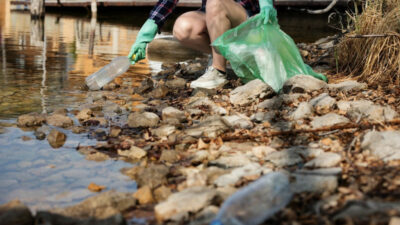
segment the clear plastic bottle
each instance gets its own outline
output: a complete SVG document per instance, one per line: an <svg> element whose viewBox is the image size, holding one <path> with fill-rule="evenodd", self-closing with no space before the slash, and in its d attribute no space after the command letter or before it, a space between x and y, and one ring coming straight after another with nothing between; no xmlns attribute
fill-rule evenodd
<svg viewBox="0 0 400 225"><path fill-rule="evenodd" d="M290 201L292 197L288 176L281 172L273 172L267 174L245 187L239 190L225 201L215 219L210 225L257 225L263 222L287 205Z"/></svg>
<svg viewBox="0 0 400 225"><path fill-rule="evenodd" d="M118 76L126 72L129 68L131 63L130 62L129 58L125 56L119 56L114 59L107 65L102 68L85 79L86 84L89 88L91 90L98 90L108 83L110 82Z"/></svg>

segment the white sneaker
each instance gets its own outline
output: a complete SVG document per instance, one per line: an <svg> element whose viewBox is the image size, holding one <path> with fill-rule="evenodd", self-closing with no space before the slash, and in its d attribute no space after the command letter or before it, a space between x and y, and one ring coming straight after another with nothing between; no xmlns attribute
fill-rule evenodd
<svg viewBox="0 0 400 225"><path fill-rule="evenodd" d="M193 88L216 89L215 88L221 87L227 83L228 81L225 74L223 74L216 69L211 66L210 66L202 76L201 76L196 80L192 82L191 81L190 87Z"/></svg>

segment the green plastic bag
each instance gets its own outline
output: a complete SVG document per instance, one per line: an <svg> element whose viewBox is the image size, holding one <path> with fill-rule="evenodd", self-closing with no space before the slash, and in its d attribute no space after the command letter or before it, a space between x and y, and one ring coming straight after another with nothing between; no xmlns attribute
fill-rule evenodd
<svg viewBox="0 0 400 225"><path fill-rule="evenodd" d="M215 40L212 44L226 59L230 61L232 68L236 74L245 82L255 79L260 79L271 86L278 93L282 87L284 82L291 77L300 74L310 75L322 80L327 81L327 79L324 75L314 72L310 66L306 65L303 61L299 51L292 38L282 31L278 24L263 24L263 19L260 15L256 15L237 27L229 30Z"/></svg>

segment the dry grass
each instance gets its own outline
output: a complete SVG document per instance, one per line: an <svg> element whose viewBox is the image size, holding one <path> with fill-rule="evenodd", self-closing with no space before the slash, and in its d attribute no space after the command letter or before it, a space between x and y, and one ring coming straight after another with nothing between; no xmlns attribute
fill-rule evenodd
<svg viewBox="0 0 400 225"><path fill-rule="evenodd" d="M394 82L398 84L400 81L400 0L365 0L363 3L363 9L361 14L349 15L351 20L351 32L344 37L337 46L337 55L339 70L344 73L351 76L356 77L360 80L365 81L371 84L381 82Z"/></svg>

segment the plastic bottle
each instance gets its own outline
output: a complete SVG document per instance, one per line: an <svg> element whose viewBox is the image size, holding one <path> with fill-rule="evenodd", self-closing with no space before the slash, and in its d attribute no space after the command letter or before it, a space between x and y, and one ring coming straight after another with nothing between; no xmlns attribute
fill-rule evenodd
<svg viewBox="0 0 400 225"><path fill-rule="evenodd" d="M290 201L292 197L292 193L287 175L281 172L271 172L258 179L258 180L239 190L225 201L215 219L210 225L257 225L263 222L287 205Z"/></svg>
<svg viewBox="0 0 400 225"><path fill-rule="evenodd" d="M91 90L98 90L108 83L110 82L118 76L126 72L129 68L131 64L129 58L125 56L119 56L114 59L107 65L102 68L85 79L86 84L89 88Z"/></svg>

